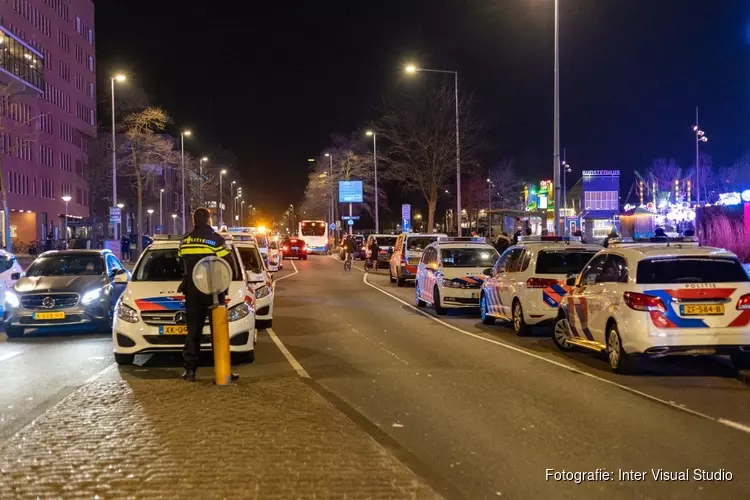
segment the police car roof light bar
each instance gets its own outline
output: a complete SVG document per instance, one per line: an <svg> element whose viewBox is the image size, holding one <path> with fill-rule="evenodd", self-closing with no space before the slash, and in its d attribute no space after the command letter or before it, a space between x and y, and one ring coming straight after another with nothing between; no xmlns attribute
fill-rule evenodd
<svg viewBox="0 0 750 500"><path fill-rule="evenodd" d="M572 243L570 242L580 243L581 238L576 236L523 236L523 235L518 238L518 243L552 243L556 242L563 243Z"/></svg>

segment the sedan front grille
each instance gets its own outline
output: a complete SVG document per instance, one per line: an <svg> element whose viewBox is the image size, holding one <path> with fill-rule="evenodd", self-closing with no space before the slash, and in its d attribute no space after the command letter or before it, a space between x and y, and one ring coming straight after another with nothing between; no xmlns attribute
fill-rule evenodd
<svg viewBox="0 0 750 500"><path fill-rule="evenodd" d="M78 304L79 295L74 293L53 293L51 294L25 294L21 296L20 300L23 308L33 310L56 310L74 307Z"/></svg>
<svg viewBox="0 0 750 500"><path fill-rule="evenodd" d="M142 311L141 314L142 319L146 324L158 326L163 325L170 325L185 324L187 317L184 310L178 311ZM209 324L209 318L207 318L204 324Z"/></svg>

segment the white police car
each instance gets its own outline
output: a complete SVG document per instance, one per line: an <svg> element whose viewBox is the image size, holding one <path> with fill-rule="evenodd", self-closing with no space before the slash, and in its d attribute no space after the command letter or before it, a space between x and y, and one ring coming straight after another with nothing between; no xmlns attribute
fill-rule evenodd
<svg viewBox="0 0 750 500"><path fill-rule="evenodd" d="M612 371L626 373L637 368L637 358L641 356L656 357L679 355L728 354L738 369L750 368L750 279L734 254L718 248L700 247L694 238L680 241L637 243L623 239L611 240L608 248L598 253L575 278L570 278L567 283L572 288L560 305L553 338L559 349L568 350L576 346L606 352Z"/></svg>
<svg viewBox="0 0 750 500"><path fill-rule="evenodd" d="M249 286L254 290L256 324L256 328L268 328L272 327L273 311L273 302L274 296L272 278L265 265L264 260L255 242L247 240L241 235L230 235L227 240L228 244L236 248L238 252L245 271L245 275Z"/></svg>
<svg viewBox="0 0 750 500"><path fill-rule="evenodd" d="M5 307L5 295L6 291L12 288L17 281L23 271L14 254L10 253L3 249L0 249L0 316L2 315Z"/></svg>
<svg viewBox="0 0 750 500"><path fill-rule="evenodd" d="M518 244L507 249L500 258L488 278L483 282L480 301L480 315L484 324L493 324L496 319L512 321L514 330L517 335L527 335L532 325L552 325L556 319L558 306L569 289L564 282L568 276L579 273L584 266L602 247L597 245L584 245L574 238L547 236L520 237Z"/></svg>
<svg viewBox="0 0 750 500"><path fill-rule="evenodd" d="M434 308L437 315L445 314L448 308L470 308L479 306L480 288L499 256L495 248L483 241L475 241L470 238L446 238L432 243L425 248L417 268L415 290L415 300L418 308L430 303Z"/></svg>
<svg viewBox="0 0 750 500"><path fill-rule="evenodd" d="M184 296L176 291L181 282L184 268L182 260L178 255L179 239L167 240L160 239L158 234L153 244L146 249L136 263L131 279L116 305L114 323L112 332L115 361L121 365L132 364L135 354L182 350L187 332ZM230 346L231 352L245 361L254 361L254 349L257 338L253 301L254 290L248 288L243 267L236 248L225 258L232 268L233 278L226 298L228 307ZM209 323L207 318L201 343L201 350L210 350L211 344ZM114 279L127 281L127 274L121 274Z"/></svg>

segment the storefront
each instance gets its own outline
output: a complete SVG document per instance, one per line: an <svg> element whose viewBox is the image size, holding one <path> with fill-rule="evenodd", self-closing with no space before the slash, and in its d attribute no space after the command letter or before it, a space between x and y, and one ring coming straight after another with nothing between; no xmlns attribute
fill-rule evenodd
<svg viewBox="0 0 750 500"><path fill-rule="evenodd" d="M619 170L584 170L582 174L583 208L580 216L584 234L587 241L602 240L615 228L619 228Z"/></svg>

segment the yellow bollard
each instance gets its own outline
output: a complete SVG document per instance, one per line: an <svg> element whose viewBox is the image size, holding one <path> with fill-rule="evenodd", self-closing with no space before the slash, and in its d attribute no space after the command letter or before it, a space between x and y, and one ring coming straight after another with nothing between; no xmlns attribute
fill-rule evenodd
<svg viewBox="0 0 750 500"><path fill-rule="evenodd" d="M228 314L226 305L218 305L211 308L211 327L213 343L214 369L214 379L216 385L230 385L232 376L231 369L231 358L229 340Z"/></svg>

